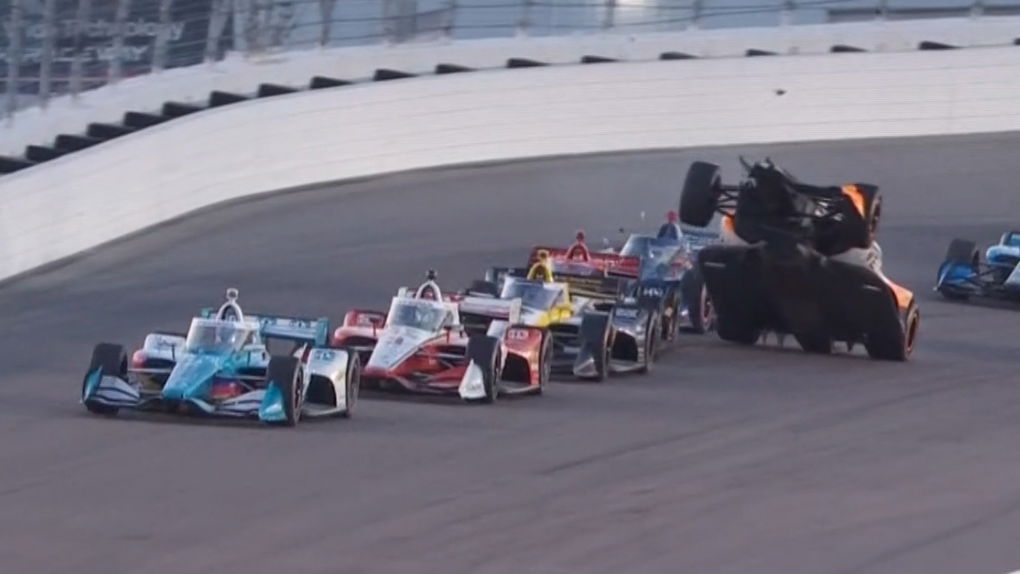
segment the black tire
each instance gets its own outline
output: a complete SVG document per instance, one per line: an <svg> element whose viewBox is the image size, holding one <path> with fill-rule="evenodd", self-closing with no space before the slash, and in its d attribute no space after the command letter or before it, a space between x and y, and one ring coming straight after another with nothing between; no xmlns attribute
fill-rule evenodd
<svg viewBox="0 0 1020 574"><path fill-rule="evenodd" d="M722 191L722 187L719 166L706 162L694 161L689 168L683 186L679 206L679 217L683 223L697 227L705 227L711 222L715 214Z"/></svg>
<svg viewBox="0 0 1020 574"><path fill-rule="evenodd" d="M699 269L695 267L685 273L683 287L684 302L687 307L690 324L685 331L697 334L703 334L714 329L714 312L709 294Z"/></svg>
<svg viewBox="0 0 1020 574"><path fill-rule="evenodd" d="M302 405L304 400L301 377L302 373L301 364L298 358L286 356L272 356L267 366L266 375L267 381L277 385L283 397L284 414L285 420L279 423L283 426L293 427L297 425L300 419Z"/></svg>
<svg viewBox="0 0 1020 574"><path fill-rule="evenodd" d="M353 350L346 350L349 356L345 379L345 391L347 399L346 408L341 413L342 418L352 418L357 402L360 389L361 375L361 365L360 356Z"/></svg>
<svg viewBox="0 0 1020 574"><path fill-rule="evenodd" d="M126 379L128 364L126 351L122 345L107 343L100 343L94 347L89 368L82 382L81 395L84 400L85 386L90 374L101 368L103 375L117 376ZM95 414L107 416L114 416L119 412L119 408L90 401L83 400L83 404L88 412Z"/></svg>
<svg viewBox="0 0 1020 574"><path fill-rule="evenodd" d="M552 372L553 346L552 334L547 330L543 330L543 337L542 350L540 354L539 377L539 384L535 394L540 396L544 393L546 385L550 382Z"/></svg>
<svg viewBox="0 0 1020 574"><path fill-rule="evenodd" d="M899 329L892 333L886 333L878 332L869 334L865 347L871 359L903 362L909 358L915 347L920 325L920 313L913 300L909 305Z"/></svg>
<svg viewBox="0 0 1020 574"><path fill-rule="evenodd" d="M719 338L725 341L746 345L754 345L759 339L761 335L761 330L723 316L719 316L716 321L716 330Z"/></svg>
<svg viewBox="0 0 1020 574"><path fill-rule="evenodd" d="M596 372L595 376L586 376L578 377L583 380L598 382L604 381L608 374L611 345L610 337L611 329L609 313L589 313L584 315L580 328L581 346L588 346L594 358L594 364Z"/></svg>
<svg viewBox="0 0 1020 574"><path fill-rule="evenodd" d="M945 255L944 263L951 263L959 265L968 265L976 269L980 261L980 255L975 242L963 239L955 238L950 242Z"/></svg>
<svg viewBox="0 0 1020 574"><path fill-rule="evenodd" d="M980 255L975 242L958 238L954 238L950 243L947 249L943 264L963 265L968 266L976 273L980 262ZM955 291L950 288L944 289L940 288L939 292L945 299L956 301L965 301L970 299L969 293Z"/></svg>
<svg viewBox="0 0 1020 574"><path fill-rule="evenodd" d="M501 347L499 339L486 336L474 336L469 339L466 354L466 359L473 362L483 370L483 385L485 397L468 401L488 404L495 403L499 394L498 383Z"/></svg>
<svg viewBox="0 0 1020 574"><path fill-rule="evenodd" d="M645 359L644 363L638 372L644 374L651 372L653 365L657 358L660 348L659 342L660 326L661 321L656 313L652 312L649 316L646 324L645 355Z"/></svg>

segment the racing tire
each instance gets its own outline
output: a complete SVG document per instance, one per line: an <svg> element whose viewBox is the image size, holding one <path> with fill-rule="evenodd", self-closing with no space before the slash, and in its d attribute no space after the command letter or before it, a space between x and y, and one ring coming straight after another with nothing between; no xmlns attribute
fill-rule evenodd
<svg viewBox="0 0 1020 574"><path fill-rule="evenodd" d="M353 350L348 350L348 362L345 377L345 388L346 404L345 408L341 413L341 417L346 418L352 418L357 402L361 384L361 373L362 369L361 365L360 356Z"/></svg>
<svg viewBox="0 0 1020 574"><path fill-rule="evenodd" d="M949 244L945 257L944 262L960 265L968 265L976 269L980 261L980 255L975 242L963 239L955 238Z"/></svg>
<svg viewBox="0 0 1020 574"><path fill-rule="evenodd" d="M587 313L582 319L580 330L581 341L582 346L589 345L594 361L595 375L589 376L579 376L579 379L594 382L601 382L606 379L609 369L609 361L612 347L610 338L611 332L610 318L608 313Z"/></svg>
<svg viewBox="0 0 1020 574"><path fill-rule="evenodd" d="M92 401L84 400L85 386L89 376L97 369L101 369L103 374L116 376L126 379L128 362L126 351L122 345L107 343L99 343L94 347L88 371L83 379L81 392L84 406L88 412L99 415L108 416L115 416L119 411L118 407L107 405Z"/></svg>
<svg viewBox="0 0 1020 574"><path fill-rule="evenodd" d="M683 330L696 334L704 334L713 330L715 325L714 309L705 282L696 266L685 274L684 289L683 295L691 325Z"/></svg>
<svg viewBox="0 0 1020 574"><path fill-rule="evenodd" d="M679 205L679 216L682 223L698 227L705 227L711 222L715 214L722 191L722 187L719 166L708 162L694 161L689 168L682 189Z"/></svg>
<svg viewBox="0 0 1020 574"><path fill-rule="evenodd" d="M644 362L641 368L637 372L641 374L646 374L651 372L654 363L657 359L660 349L659 338L661 329L660 325L661 321L656 313L652 313L648 319L645 332L646 334L645 345Z"/></svg>
<svg viewBox="0 0 1020 574"><path fill-rule="evenodd" d="M539 377L538 386L535 392L536 395L542 395L551 378L552 371L553 349L553 345L552 334L546 330L543 333L542 349L539 358Z"/></svg>
<svg viewBox="0 0 1020 574"><path fill-rule="evenodd" d="M266 380L278 386L283 398L284 420L277 423L282 426L293 427L297 425L301 417L301 408L303 403L302 372L301 363L298 358L286 356L271 356L266 372Z"/></svg>
<svg viewBox="0 0 1020 574"><path fill-rule="evenodd" d="M726 341L750 346L755 344L759 339L761 335L761 330L740 322L721 316L717 318L716 327L716 332L720 339Z"/></svg>
<svg viewBox="0 0 1020 574"><path fill-rule="evenodd" d="M920 325L920 312L912 300L906 312L900 329L893 333L878 332L869 334L868 339L865 343L865 347L868 354L871 359L902 362L909 358L915 347Z"/></svg>
<svg viewBox="0 0 1020 574"><path fill-rule="evenodd" d="M497 401L499 393L498 384L501 346L498 338L484 336L478 336L469 338L466 354L466 359L483 369L483 379L484 397L479 399L469 399L468 402L473 403L491 404Z"/></svg>
<svg viewBox="0 0 1020 574"><path fill-rule="evenodd" d="M955 238L949 243L943 263L943 267L948 264L969 266L975 274L977 273L980 260L980 254L975 242L959 238ZM958 301L965 301L969 299L969 293L956 291L950 288L943 288L939 287L938 291L946 299Z"/></svg>

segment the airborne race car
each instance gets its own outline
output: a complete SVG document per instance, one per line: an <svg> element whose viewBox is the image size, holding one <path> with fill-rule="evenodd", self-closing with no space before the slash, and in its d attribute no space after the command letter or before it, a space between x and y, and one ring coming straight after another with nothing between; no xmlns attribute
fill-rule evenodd
<svg viewBox="0 0 1020 574"><path fill-rule="evenodd" d="M948 299L955 300L966 300L973 296L1020 301L1020 231L1010 231L1003 234L998 244L988 247L985 256L985 262L981 261L980 254L974 242L962 239L954 239L949 245L945 259L938 270L935 290Z"/></svg>
<svg viewBox="0 0 1020 574"><path fill-rule="evenodd" d="M129 361L123 346L106 343L97 345L82 385L82 402L90 413L114 416L121 408L242 418L255 418L263 422L295 426L302 416L315 417L334 415L351 416L357 399L360 377L360 364L358 356L343 349L325 348L329 321L244 314L237 302L237 289L228 289L226 302L217 310L208 309L192 320L188 334L150 333ZM293 342L296 347L290 356L270 356L266 343L272 339Z"/></svg>
<svg viewBox="0 0 1020 574"><path fill-rule="evenodd" d="M520 300L496 301L484 298L444 296L435 280L435 273L430 271L427 280L414 291L402 287L392 301L388 313L366 310L352 310L346 314L343 325L333 335L334 346L347 346L355 349L364 359L363 381L367 388L398 389L431 395L458 395L467 402L493 403L500 394L542 394L549 377L552 341L545 329L519 323ZM490 319L492 325L483 332L469 331L462 322L462 316L468 313Z"/></svg>
<svg viewBox="0 0 1020 574"><path fill-rule="evenodd" d="M881 213L881 198L876 187L865 183L822 188L802 183L767 160L751 166L742 161L748 177L738 186L726 186L720 180L718 165L694 161L687 174L679 204L682 222L699 227L707 226L717 212L723 214L721 244L707 246L699 253L699 264L717 313L717 332L722 339L752 345L767 331L792 335L806 352L831 353L834 341L844 341L849 349L862 342L871 358L904 361L913 351L921 318L912 293L888 279L881 271L881 251L875 239Z"/></svg>
<svg viewBox="0 0 1020 574"><path fill-rule="evenodd" d="M621 296L627 280L590 272L586 275L553 272L549 255L539 248L539 259L529 268L491 268L483 281L476 281L467 291L469 295L499 299L522 299L522 323L547 328L552 337L553 349L552 369L557 373L569 373L582 380L601 381L611 374L631 372L644 373L650 369L659 351L661 317L658 311L659 298L641 299Z"/></svg>

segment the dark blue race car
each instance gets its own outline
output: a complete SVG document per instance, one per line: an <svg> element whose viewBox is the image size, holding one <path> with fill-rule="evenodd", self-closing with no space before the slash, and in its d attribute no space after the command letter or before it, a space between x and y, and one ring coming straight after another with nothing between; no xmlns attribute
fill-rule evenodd
<svg viewBox="0 0 1020 574"><path fill-rule="evenodd" d="M1003 234L998 244L990 246L986 251L984 261L981 260L980 253L975 242L963 239L955 239L949 244L945 259L939 268L935 290L948 299L955 300L966 300L973 296L1020 301L1020 231L1014 230Z"/></svg>
<svg viewBox="0 0 1020 574"><path fill-rule="evenodd" d="M637 292L633 295L640 298L655 297L663 301L664 332L670 337L679 329L701 334L714 329L714 315L704 282L696 265L697 254L703 246L718 242L719 235L711 232L682 230L672 221L663 225L656 235L632 234L618 252L620 256L639 257L641 262L634 287Z"/></svg>

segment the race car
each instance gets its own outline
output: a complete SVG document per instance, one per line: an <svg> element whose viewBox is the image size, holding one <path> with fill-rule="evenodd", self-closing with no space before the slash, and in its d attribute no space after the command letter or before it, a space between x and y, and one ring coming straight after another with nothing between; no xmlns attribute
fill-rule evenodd
<svg viewBox="0 0 1020 574"><path fill-rule="evenodd" d="M238 303L238 290L228 288L225 302L217 309L205 309L192 320L187 334L155 332L146 336L143 345L128 358L124 346L107 343L97 344L82 384L81 399L88 412L101 415L114 415L125 409L257 419L265 423L295 426L302 417L351 416L357 400L361 371L359 357L345 349L325 347L329 328L327 319L305 319L244 313ZM271 355L267 347L269 340L291 342L295 347L290 355Z"/></svg>
<svg viewBox="0 0 1020 574"><path fill-rule="evenodd" d="M549 379L553 341L545 328L520 323L520 300L495 301L487 298L445 296L436 281L436 272L430 271L425 282L416 289L401 288L391 302L389 311L351 310L346 314L343 325L333 333L333 346L350 346L364 358L363 380L367 388L386 390L401 390L434 395L458 395L467 402L491 403L504 394L542 394ZM484 331L466 329L462 316L486 317L490 323Z"/></svg>
<svg viewBox="0 0 1020 574"><path fill-rule="evenodd" d="M982 261L975 242L963 239L953 239L948 247L945 259L938 269L935 290L950 300L967 300L973 296L1016 301L1020 301L1020 231L1013 230L1003 234L998 244L988 247L985 254L985 261Z"/></svg>
<svg viewBox="0 0 1020 574"><path fill-rule="evenodd" d="M823 187L803 183L768 160L751 165L740 159L748 175L739 185L722 185L718 165L697 161L689 167L678 208L683 223L706 228L718 212L722 217L720 244L706 246L699 252L698 263L716 311L716 331L723 340L754 345L764 333L791 334L806 352L832 353L834 340L845 342L849 351L860 342L873 359L904 361L913 353L921 316L912 292L888 279L881 270L881 250L876 240L881 213L881 196L876 186L862 183Z"/></svg>
<svg viewBox="0 0 1020 574"><path fill-rule="evenodd" d="M470 296L522 300L521 321L525 324L544 327L551 333L553 344L553 373L569 373L582 380L602 381L610 374L633 372L642 373L649 371L659 352L661 316L658 311L658 298L622 297L626 279L594 274L582 275L555 272L547 254L539 252L540 259L529 268L491 268L486 275L486 280L475 281L467 291Z"/></svg>
<svg viewBox="0 0 1020 574"><path fill-rule="evenodd" d="M656 235L644 234L631 234L619 249L607 248L601 253L614 253L622 257L637 257L640 262L631 287L632 294L645 297L660 296L662 301L661 311L663 318L663 340L672 341L679 330L700 334L714 330L714 314L708 293L696 263L698 253L702 248L719 240L718 233L683 231L678 224L676 212L670 210L667 214L667 222L661 225ZM625 271L621 275L630 270L629 265Z"/></svg>

